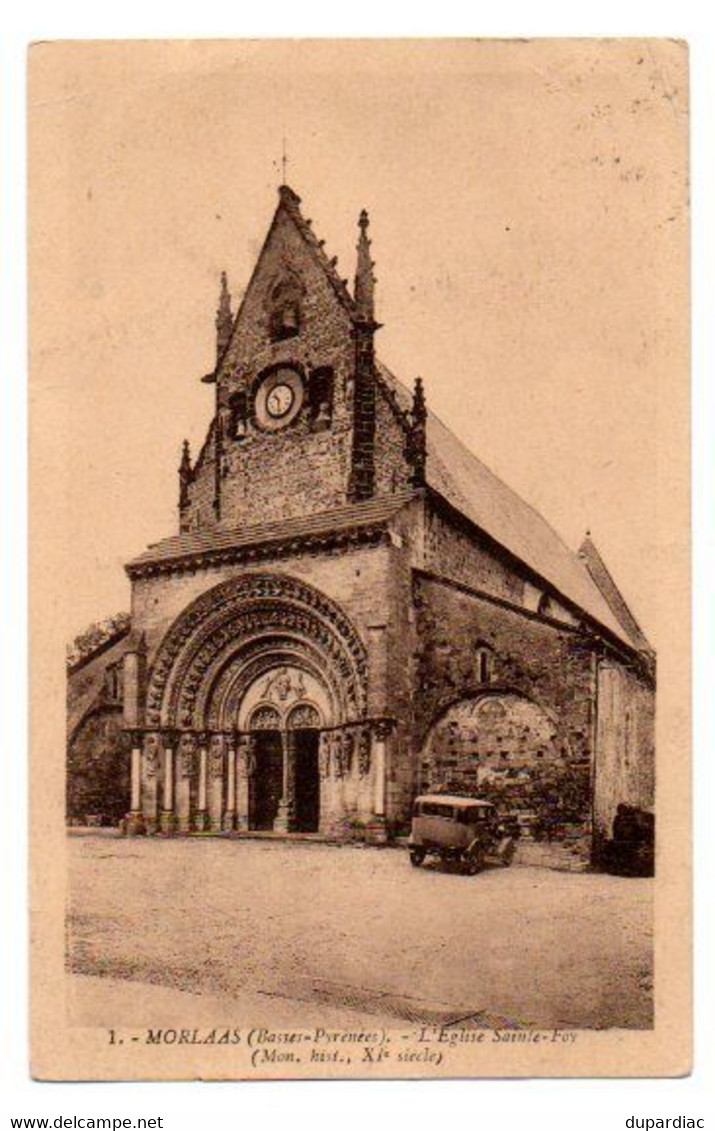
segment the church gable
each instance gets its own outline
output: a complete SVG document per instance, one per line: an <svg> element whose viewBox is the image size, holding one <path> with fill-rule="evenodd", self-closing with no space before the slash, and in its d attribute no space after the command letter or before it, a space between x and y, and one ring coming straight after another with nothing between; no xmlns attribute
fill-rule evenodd
<svg viewBox="0 0 715 1131"><path fill-rule="evenodd" d="M220 404L227 403L234 392L247 389L258 374L273 364L293 361L306 367L328 364L331 359L343 364L343 377L348 379L352 365L351 333L354 305L346 284L340 280L333 261L329 259L299 209L299 199L287 186L283 186L275 216L238 312L227 348L219 364L218 376Z"/></svg>
<svg viewBox="0 0 715 1131"><path fill-rule="evenodd" d="M371 340L377 325L354 299L300 210L299 199L286 185L281 187L278 208L236 317L231 321L230 298L224 278L217 322L218 359L215 373L204 379L215 384L216 418L195 468L186 456L181 467L181 530L188 531L300 517L339 506L405 486L406 472L398 473L403 447L398 424L391 418L381 425L382 438L392 454L375 482L375 410L371 403ZM372 286L371 263L367 263L367 216L362 214L358 261Z"/></svg>

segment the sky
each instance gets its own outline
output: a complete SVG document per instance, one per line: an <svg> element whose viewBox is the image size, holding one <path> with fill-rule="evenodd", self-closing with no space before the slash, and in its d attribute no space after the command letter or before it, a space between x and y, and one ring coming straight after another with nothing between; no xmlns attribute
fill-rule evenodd
<svg viewBox="0 0 715 1131"><path fill-rule="evenodd" d="M378 354L406 384L422 376L429 405L484 462L545 516L573 549L588 529L645 631L656 645L679 529L669 518L687 507L687 56L682 44L665 40L460 41L192 41L41 44L31 49L30 116L31 383L33 488L45 483L50 536L60 547L58 613L69 635L130 604L124 562L177 528L177 469L183 437L198 451L210 419L213 391L199 379L213 367L219 274L225 268L236 306L275 210L284 137L288 179L343 276L353 281L358 212L369 209L377 280Z"/></svg>

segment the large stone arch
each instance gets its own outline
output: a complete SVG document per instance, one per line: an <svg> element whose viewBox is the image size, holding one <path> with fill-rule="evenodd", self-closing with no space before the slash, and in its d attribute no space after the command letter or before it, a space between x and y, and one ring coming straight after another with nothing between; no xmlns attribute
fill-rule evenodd
<svg viewBox="0 0 715 1131"><path fill-rule="evenodd" d="M536 825L584 821L588 815L589 795L588 764L575 757L558 715L513 687L485 690L453 701L437 715L428 731L422 748L420 774L422 790L450 790L493 800L505 811L528 814Z"/></svg>
<svg viewBox="0 0 715 1131"><path fill-rule="evenodd" d="M263 672L287 662L313 674L318 672L329 693L336 724L365 716L367 699L367 657L365 647L353 624L336 603L310 585L286 575L252 573L223 583L202 594L176 619L163 640L149 674L145 721L148 727L208 729L220 726L226 712L220 706L238 696Z"/></svg>
<svg viewBox="0 0 715 1131"><path fill-rule="evenodd" d="M90 822L105 825L116 824L126 813L129 797L129 752L124 741L122 711L119 705L104 704L93 708L84 714L72 731L67 744L66 815L69 823L84 824Z"/></svg>

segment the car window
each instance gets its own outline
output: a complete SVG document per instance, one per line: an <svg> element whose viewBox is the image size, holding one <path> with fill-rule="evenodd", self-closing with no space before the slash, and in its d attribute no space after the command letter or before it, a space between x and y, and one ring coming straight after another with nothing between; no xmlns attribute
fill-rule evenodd
<svg viewBox="0 0 715 1131"><path fill-rule="evenodd" d="M478 807L474 806L463 809L459 811L458 816L459 823L472 824L483 820L485 811Z"/></svg>
<svg viewBox="0 0 715 1131"><path fill-rule="evenodd" d="M434 802L423 802L421 805L421 815L426 816L433 816L454 819L454 810L452 806L447 804Z"/></svg>

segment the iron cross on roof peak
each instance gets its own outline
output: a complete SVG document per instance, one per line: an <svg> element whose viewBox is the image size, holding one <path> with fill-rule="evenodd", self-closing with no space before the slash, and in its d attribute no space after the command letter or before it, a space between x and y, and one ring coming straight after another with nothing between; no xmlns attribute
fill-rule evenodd
<svg viewBox="0 0 715 1131"><path fill-rule="evenodd" d="M282 175L281 184L286 186L287 180L287 168L288 162L285 135L282 140L281 174Z"/></svg>

